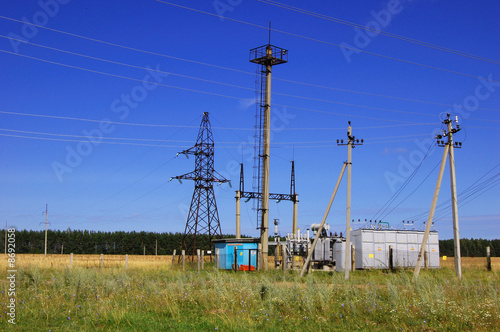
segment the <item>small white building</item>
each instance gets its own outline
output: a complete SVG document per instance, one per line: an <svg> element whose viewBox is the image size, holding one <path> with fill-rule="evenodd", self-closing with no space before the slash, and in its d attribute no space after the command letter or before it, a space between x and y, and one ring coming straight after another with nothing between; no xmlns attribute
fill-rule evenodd
<svg viewBox="0 0 500 332"><path fill-rule="evenodd" d="M393 264L395 268L408 268L415 267L423 238L424 231L412 230L370 229L358 229L351 232L352 244L355 244L355 269L387 269L390 267L389 258L389 248L392 247L393 251ZM437 231L432 231L429 236L427 246L428 264L429 268L440 268L439 251L439 241ZM334 248L340 251L340 248Z"/></svg>

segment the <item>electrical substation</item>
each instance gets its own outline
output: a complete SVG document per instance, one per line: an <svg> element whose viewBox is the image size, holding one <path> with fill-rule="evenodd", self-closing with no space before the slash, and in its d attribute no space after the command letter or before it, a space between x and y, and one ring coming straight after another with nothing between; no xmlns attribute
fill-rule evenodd
<svg viewBox="0 0 500 332"><path fill-rule="evenodd" d="M182 247L196 253L196 234L208 234L215 249L216 268L249 271L264 270L268 269L269 246L275 246L275 268L301 270L301 276L305 275L309 269L343 271L347 280L351 271L357 269L381 269L414 268L416 277L422 264L427 268L440 268L438 233L433 226L433 218L447 156L450 155L450 168L455 246L456 274L461 277L459 237L453 148L461 148L461 143L453 142L453 134L460 130L457 118L455 129L449 114L443 123L448 127L437 138L437 145L445 148L431 208L424 230L417 229L412 221L395 227L382 220L367 221L353 230L351 222L351 187L352 148L363 145L364 140L354 137L350 120L347 124L347 139L337 139L337 146L347 146L347 160L343 163L333 192L321 222L311 224L310 228L302 232L297 227L298 196L295 186L295 161L291 161L290 192L282 194L269 192L270 173L271 85L272 66L288 63L288 50L272 45L269 40L268 44L250 50L249 61L258 65L259 92L256 99L255 141L252 191L245 189L244 164L240 164L239 188L236 192L236 237L232 239L222 239L220 226L212 183L230 182L214 170L213 136L208 118L208 113L204 113L196 145L180 154L195 154L195 171L173 178L195 180L195 188L186 226ZM285 238L278 236L278 219L274 220L274 241L269 242L269 200L293 202L292 224ZM331 232L330 227L326 222L331 207L345 173L347 180L346 226L343 232ZM241 238L241 219L240 206L242 198L247 202L253 199L260 238Z"/></svg>

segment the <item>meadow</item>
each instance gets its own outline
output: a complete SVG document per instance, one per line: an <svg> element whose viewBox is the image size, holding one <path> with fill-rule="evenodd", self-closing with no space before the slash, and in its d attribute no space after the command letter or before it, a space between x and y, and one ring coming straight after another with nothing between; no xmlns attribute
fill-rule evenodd
<svg viewBox="0 0 500 332"><path fill-rule="evenodd" d="M69 268L69 255L17 255L16 314L16 325L8 324L6 315L7 293L7 257L1 254L1 310L0 330L27 331L142 331L149 330L172 331L285 331L299 330L332 331L338 330L357 331L494 331L500 329L500 259L493 258L493 272L486 271L486 258L462 258L463 276L462 281L456 280L452 258L441 262L443 267L436 270L422 270L419 280L414 281L411 269L393 272L377 270L352 272L350 280L346 281L343 273L329 272L314 272L301 279L296 271L237 272L215 270L212 263L207 262L203 271L198 272L195 266L186 265L185 272L178 263L172 269L171 256L129 256L129 267L125 269L124 256L106 257L102 268L99 255L74 255L73 267Z"/></svg>

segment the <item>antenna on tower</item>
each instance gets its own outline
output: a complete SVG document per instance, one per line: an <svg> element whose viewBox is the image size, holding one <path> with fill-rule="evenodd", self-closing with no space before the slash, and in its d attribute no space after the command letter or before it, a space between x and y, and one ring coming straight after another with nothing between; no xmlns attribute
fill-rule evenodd
<svg viewBox="0 0 500 332"><path fill-rule="evenodd" d="M269 22L269 44L271 44L271 19Z"/></svg>

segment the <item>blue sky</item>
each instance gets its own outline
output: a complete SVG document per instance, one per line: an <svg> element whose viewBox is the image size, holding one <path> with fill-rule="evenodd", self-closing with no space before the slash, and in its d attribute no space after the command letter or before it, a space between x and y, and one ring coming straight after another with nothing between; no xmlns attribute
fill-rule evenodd
<svg viewBox="0 0 500 332"><path fill-rule="evenodd" d="M43 229L45 203L49 206L50 229L76 229L175 232L183 232L194 185L190 182L169 181L170 177L193 171L194 159L175 158L176 153L194 144L203 112L209 112L216 142L215 169L233 181L233 186L216 186L218 209L223 233L235 233L234 191L239 181L238 164L244 162L247 188L251 188L252 177L256 66L248 61L250 49L268 43L268 21L272 21L271 43L289 50L289 62L273 68L272 103L271 192L289 192L290 160L295 159L297 191L299 195L299 225L303 230L313 223L320 222L346 155L346 148L336 146L336 139L345 139L347 122L352 120L353 134L366 142L353 150L352 219L381 219L398 228L402 220L413 220L420 229L430 207L443 148L433 147L423 161L447 111L458 118L462 130L454 136L464 147L455 151L460 227L460 237L498 238L500 234L499 174L500 72L499 3L490 1L356 1L285 2L294 8L283 8L279 2L240 0L192 1L102 1L50 0L13 2L3 0L0 12L0 167L2 223L22 229ZM449 171L446 167L434 223L442 238L452 238ZM333 231L345 230L346 183L344 179L328 219ZM270 219L281 219L280 233L291 232L291 202L271 202ZM242 203L242 234L258 235L252 202ZM418 166L422 165L398 196L394 196ZM355 27L352 23L381 30L378 34Z"/></svg>

